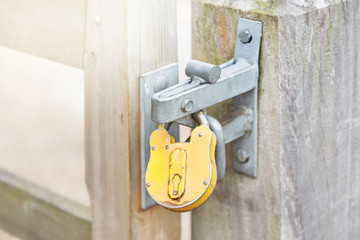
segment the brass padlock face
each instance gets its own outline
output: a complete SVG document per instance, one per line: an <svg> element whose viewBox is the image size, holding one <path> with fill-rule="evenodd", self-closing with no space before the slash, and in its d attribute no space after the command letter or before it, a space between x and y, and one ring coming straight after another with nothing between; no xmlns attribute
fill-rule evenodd
<svg viewBox="0 0 360 240"><path fill-rule="evenodd" d="M216 136L207 126L201 125L193 130L191 135L190 142L174 142L167 130L163 129L158 129L153 132L150 139L151 156L148 165L145 178L147 190L152 199L160 205L174 211L189 211L199 206L206 201L213 191L216 183L216 171L215 158Z"/></svg>

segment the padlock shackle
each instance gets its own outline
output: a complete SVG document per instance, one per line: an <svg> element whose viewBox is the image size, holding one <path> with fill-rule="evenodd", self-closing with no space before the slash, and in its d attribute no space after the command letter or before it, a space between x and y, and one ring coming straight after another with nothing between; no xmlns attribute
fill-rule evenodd
<svg viewBox="0 0 360 240"><path fill-rule="evenodd" d="M196 112L192 114L192 118L200 125L204 125L208 127L209 127L209 123L205 115L206 114L204 114L200 111L198 112Z"/></svg>
<svg viewBox="0 0 360 240"><path fill-rule="evenodd" d="M204 125L208 127L209 127L209 123L205 115L202 111L199 111L192 114L192 118L199 124L197 125ZM167 130L167 132L170 128L173 122L168 122L160 124L161 128L163 128Z"/></svg>
<svg viewBox="0 0 360 240"><path fill-rule="evenodd" d="M168 132L173 122L166 122L168 123L163 123L162 122L161 127L167 130Z"/></svg>

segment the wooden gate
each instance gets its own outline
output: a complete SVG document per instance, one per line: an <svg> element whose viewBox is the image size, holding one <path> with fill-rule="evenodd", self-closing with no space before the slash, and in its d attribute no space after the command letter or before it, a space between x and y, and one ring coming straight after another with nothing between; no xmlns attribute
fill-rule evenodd
<svg viewBox="0 0 360 240"><path fill-rule="evenodd" d="M21 0L5 0L0 3L0 45L69 65L84 70L85 88L85 138L86 182L91 204L91 221L90 208L48 191L6 171L0 170L0 228L24 239L92 239L96 240L135 239L182 239L189 239L189 231L185 231L186 217L191 217L191 239L357 239L360 234L360 138L359 60L360 28L360 5L358 0L311 0L307 1L247 0L243 1L217 0L191 0L192 58L216 64L224 63L233 56L238 17L257 20L263 22L263 34L260 54L258 150L258 178L250 178L236 173L232 168L231 157L228 153L227 172L223 181L219 183L210 199L200 208L187 215L170 212L158 206L145 210L141 210L139 75L178 61L181 75L191 46L184 47L182 30L191 28L186 23L189 18L178 17L187 14L183 1L167 0L117 0L33 1L29 4ZM230 113L232 104L228 102L207 110L216 118ZM230 144L226 152L232 152Z"/></svg>

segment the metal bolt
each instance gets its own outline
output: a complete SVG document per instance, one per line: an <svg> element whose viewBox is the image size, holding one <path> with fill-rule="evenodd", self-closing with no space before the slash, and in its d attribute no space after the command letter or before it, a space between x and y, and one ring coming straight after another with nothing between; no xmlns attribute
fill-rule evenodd
<svg viewBox="0 0 360 240"><path fill-rule="evenodd" d="M247 43L251 42L252 38L252 37L251 33L247 30L243 30L245 31L240 32L238 36L241 42L245 44L246 43Z"/></svg>
<svg viewBox="0 0 360 240"><path fill-rule="evenodd" d="M189 99L185 99L187 100L184 100L181 107L184 112L188 112L192 110L193 106L193 101Z"/></svg>
<svg viewBox="0 0 360 240"><path fill-rule="evenodd" d="M151 187L151 183L149 181L146 185L147 187Z"/></svg>
<svg viewBox="0 0 360 240"><path fill-rule="evenodd" d="M202 137L203 135L202 131L201 133L200 131L198 134L199 137Z"/></svg>
<svg viewBox="0 0 360 240"><path fill-rule="evenodd" d="M245 163L249 160L249 156L247 152L239 148L239 149L236 150L236 157L237 161L241 163Z"/></svg>
<svg viewBox="0 0 360 240"><path fill-rule="evenodd" d="M205 185L207 185L208 181L207 183L207 180L204 180L203 183Z"/></svg>
<svg viewBox="0 0 360 240"><path fill-rule="evenodd" d="M168 145L166 145L165 148L168 149L171 147Z"/></svg>
<svg viewBox="0 0 360 240"><path fill-rule="evenodd" d="M185 70L185 74L193 79L193 77L197 77L200 78L206 82L211 83L215 83L220 77L221 73L221 69L219 66L199 61L195 60L190 60L186 66Z"/></svg>
<svg viewBox="0 0 360 240"><path fill-rule="evenodd" d="M151 150L152 148L152 150L156 150L156 146L152 146Z"/></svg>

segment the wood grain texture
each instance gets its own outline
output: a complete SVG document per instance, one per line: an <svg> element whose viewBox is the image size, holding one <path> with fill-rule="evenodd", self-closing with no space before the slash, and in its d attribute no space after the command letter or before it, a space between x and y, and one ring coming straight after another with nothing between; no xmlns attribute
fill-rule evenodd
<svg viewBox="0 0 360 240"><path fill-rule="evenodd" d="M92 239L130 239L130 202L129 145L128 141L129 135L129 122L127 58L127 40L126 36L127 30L127 19L126 2L109 0L105 1L89 0L87 8L86 43L84 72L85 78L85 143L86 179L91 201L93 222L92 233Z"/></svg>
<svg viewBox="0 0 360 240"><path fill-rule="evenodd" d="M177 57L176 38L176 1L142 1L90 0L88 3L85 68L86 100L86 140L87 182L93 210L93 239L180 239L180 215L155 206L145 211L141 210L140 136L139 75L176 61Z"/></svg>
<svg viewBox="0 0 360 240"><path fill-rule="evenodd" d="M213 194L207 202L199 209L193 212L193 239L279 239L281 232L280 169L276 166L280 165L280 148L278 89L276 82L275 69L271 69L276 57L277 38L271 35L277 30L277 22L276 18L248 13L246 17L260 19L264 25L260 59L259 110L259 162L258 175L256 179L247 177L234 171L232 167L232 145L227 145L227 170L225 178L217 185ZM219 7L198 1L193 2L193 58L217 64L224 62L232 58L233 54L236 35L238 18L246 15L242 12L235 9ZM221 117L232 112L232 102L228 101L208 110L212 116Z"/></svg>
<svg viewBox="0 0 360 240"><path fill-rule="evenodd" d="M91 220L89 208L58 195L31 183L10 173L0 169L0 226L10 233L24 240L91 240Z"/></svg>
<svg viewBox="0 0 360 240"><path fill-rule="evenodd" d="M132 239L164 239L162 240L172 239L176 240L181 238L180 221L180 214L169 211L159 206L155 206L145 211L141 210L141 193L140 188L142 180L140 176L140 129L139 80L140 74L148 72L171 63L177 62L177 55L176 0L160 0L154 1L132 0L128 2L129 19L128 28L128 73L129 84L128 88L130 112L130 136L129 141L131 156L130 154L131 194L131 235Z"/></svg>
<svg viewBox="0 0 360 240"><path fill-rule="evenodd" d="M281 104L281 166L283 231L282 232L283 239L355 239L360 236L360 107L359 85L360 61L359 51L360 37L359 25L360 15L360 5L358 0L340 2L302 15L282 17L279 22L279 57L275 65L279 84Z"/></svg>
<svg viewBox="0 0 360 240"><path fill-rule="evenodd" d="M33 1L19 0L2 0L0 4L0 45L4 46L35 55L79 68L83 67L84 46L85 26L85 18L86 0L37 0Z"/></svg>
<svg viewBox="0 0 360 240"><path fill-rule="evenodd" d="M359 63L358 46L360 41L358 24L360 16L358 1L308 1L301 4L297 1L209 1L193 0L193 58L214 63L220 63L232 57L236 30L237 18L242 17L263 21L263 35L260 58L259 117L259 166L257 179L251 179L233 172L231 164L232 156L228 155L227 172L226 177L216 188L214 194L205 205L193 213L193 239L356 239L359 234L360 183L359 142L360 131L359 116ZM231 102L209 110L214 116L221 116L231 110ZM231 153L231 145L226 148Z"/></svg>

